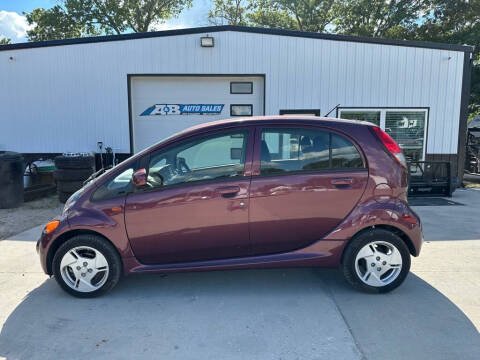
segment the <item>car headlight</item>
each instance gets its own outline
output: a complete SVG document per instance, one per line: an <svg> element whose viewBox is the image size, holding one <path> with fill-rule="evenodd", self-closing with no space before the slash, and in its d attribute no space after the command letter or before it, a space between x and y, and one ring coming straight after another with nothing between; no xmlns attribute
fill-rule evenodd
<svg viewBox="0 0 480 360"><path fill-rule="evenodd" d="M63 209L62 214L63 215L71 208L82 194L83 192L83 188L81 188L70 196L66 202Z"/></svg>

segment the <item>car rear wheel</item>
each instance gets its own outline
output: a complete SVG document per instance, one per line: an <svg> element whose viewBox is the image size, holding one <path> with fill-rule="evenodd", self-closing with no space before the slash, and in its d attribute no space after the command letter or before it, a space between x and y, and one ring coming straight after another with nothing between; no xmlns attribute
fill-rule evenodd
<svg viewBox="0 0 480 360"><path fill-rule="evenodd" d="M62 244L55 254L53 261L53 272L56 280L63 289L70 294L79 297L94 297L103 294L115 286L120 279L121 271L121 259L113 246L103 238L93 235L86 234L76 236L68 240Z"/></svg>
<svg viewBox="0 0 480 360"><path fill-rule="evenodd" d="M345 252L342 264L343 273L347 281L354 287L363 291L381 293L388 292L398 287L404 281L410 270L410 253L404 241L397 235L387 230L381 229L373 229L362 233L350 242Z"/></svg>

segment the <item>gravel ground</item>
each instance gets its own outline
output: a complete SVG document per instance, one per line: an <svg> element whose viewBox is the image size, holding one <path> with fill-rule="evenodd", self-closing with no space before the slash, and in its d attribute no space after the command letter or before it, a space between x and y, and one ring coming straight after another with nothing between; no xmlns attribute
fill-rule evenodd
<svg viewBox="0 0 480 360"><path fill-rule="evenodd" d="M63 205L58 200L56 194L48 197L24 203L17 208L11 209L0 209L0 240L6 239L6 238L47 222L62 211Z"/></svg>

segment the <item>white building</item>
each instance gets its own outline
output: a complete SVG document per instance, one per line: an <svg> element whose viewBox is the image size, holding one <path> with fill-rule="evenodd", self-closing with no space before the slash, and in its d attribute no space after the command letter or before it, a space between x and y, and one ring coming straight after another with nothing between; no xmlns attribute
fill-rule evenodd
<svg viewBox="0 0 480 360"><path fill-rule="evenodd" d="M228 26L220 26L146 33L6 45L0 47L0 148L30 154L97 151L97 141L126 156L189 126L208 121L239 115L267 115L288 113L324 115L333 109L329 116L366 119L375 122L390 133L401 145L408 158L419 160L451 160L454 175L463 173L465 134L472 47L443 44Z"/></svg>

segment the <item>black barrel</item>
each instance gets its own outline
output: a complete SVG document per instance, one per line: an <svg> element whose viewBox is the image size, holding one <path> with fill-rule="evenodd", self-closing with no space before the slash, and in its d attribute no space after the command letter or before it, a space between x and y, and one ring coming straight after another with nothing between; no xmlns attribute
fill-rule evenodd
<svg viewBox="0 0 480 360"><path fill-rule="evenodd" d="M24 159L21 153L7 151L0 151L0 208L12 208L18 206L24 202L24 196L23 178L24 172Z"/></svg>

